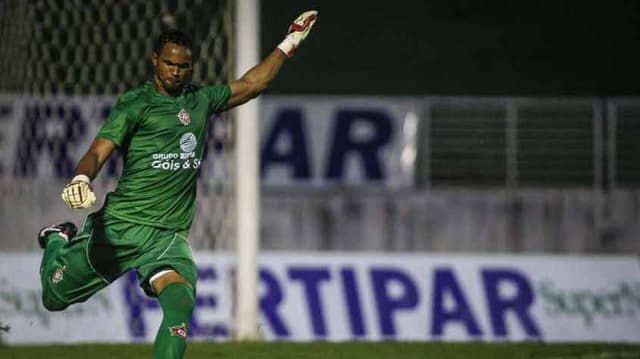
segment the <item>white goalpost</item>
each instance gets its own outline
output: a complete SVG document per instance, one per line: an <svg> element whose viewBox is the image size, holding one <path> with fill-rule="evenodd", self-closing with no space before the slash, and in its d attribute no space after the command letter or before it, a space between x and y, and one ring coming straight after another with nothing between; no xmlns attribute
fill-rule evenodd
<svg viewBox="0 0 640 359"><path fill-rule="evenodd" d="M237 240L236 255L236 311L235 340L259 340L257 327L258 307L257 287L258 281L257 256L259 245L260 209L259 167L259 115L260 99L256 98L236 109L235 117L237 124L234 135L236 145L234 154L235 172L235 211ZM235 72L238 77L259 62L259 0L238 0L236 4L235 24L236 40L236 59Z"/></svg>

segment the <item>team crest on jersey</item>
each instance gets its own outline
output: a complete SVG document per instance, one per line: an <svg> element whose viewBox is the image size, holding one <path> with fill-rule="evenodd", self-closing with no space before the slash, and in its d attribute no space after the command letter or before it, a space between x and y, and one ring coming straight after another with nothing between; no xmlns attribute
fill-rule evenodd
<svg viewBox="0 0 640 359"><path fill-rule="evenodd" d="M183 338L186 339L187 335L187 331L185 323L180 324L182 325L177 326L173 326L168 328L171 334L171 336L178 336Z"/></svg>
<svg viewBox="0 0 640 359"><path fill-rule="evenodd" d="M189 125L191 122L189 113L183 109L181 109L177 116L181 123L185 126Z"/></svg>
<svg viewBox="0 0 640 359"><path fill-rule="evenodd" d="M63 267L57 267L55 271L51 278L52 282L55 284L59 283L60 282L64 279L64 273L63 271L67 268Z"/></svg>

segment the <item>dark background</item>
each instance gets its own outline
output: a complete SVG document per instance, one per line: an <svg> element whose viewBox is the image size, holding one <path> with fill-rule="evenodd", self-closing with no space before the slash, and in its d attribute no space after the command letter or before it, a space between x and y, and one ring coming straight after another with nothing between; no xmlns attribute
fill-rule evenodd
<svg viewBox="0 0 640 359"><path fill-rule="evenodd" d="M344 94L469 95L602 96L638 95L640 75L640 1L563 1L481 0L321 1L265 0L261 7L262 37L261 45L263 56L272 50L282 38L291 20L304 10L317 9L320 13L316 26L300 50L274 82L269 94Z"/></svg>

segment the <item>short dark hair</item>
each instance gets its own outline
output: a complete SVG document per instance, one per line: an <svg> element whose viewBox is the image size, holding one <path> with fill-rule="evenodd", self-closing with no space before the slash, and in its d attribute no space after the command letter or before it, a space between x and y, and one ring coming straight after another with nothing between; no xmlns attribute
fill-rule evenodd
<svg viewBox="0 0 640 359"><path fill-rule="evenodd" d="M192 50L192 41L190 37L185 33L179 30L172 29L165 31L159 35L154 46L154 52L159 54L166 43L171 43L185 47Z"/></svg>

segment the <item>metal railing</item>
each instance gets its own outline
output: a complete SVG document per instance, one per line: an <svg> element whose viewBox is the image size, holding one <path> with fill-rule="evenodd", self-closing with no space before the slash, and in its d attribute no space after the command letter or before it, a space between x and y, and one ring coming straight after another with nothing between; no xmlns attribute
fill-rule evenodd
<svg viewBox="0 0 640 359"><path fill-rule="evenodd" d="M640 137L640 99L634 98L615 99L569 98L506 98L462 97L435 97L425 99L419 129L416 185L421 188L460 186L469 187L526 188L564 188L571 187L600 189L605 190L640 186L640 159L635 155L640 148L635 139Z"/></svg>

